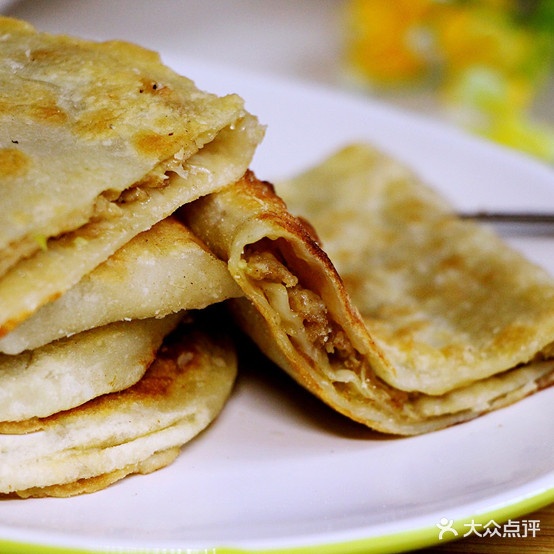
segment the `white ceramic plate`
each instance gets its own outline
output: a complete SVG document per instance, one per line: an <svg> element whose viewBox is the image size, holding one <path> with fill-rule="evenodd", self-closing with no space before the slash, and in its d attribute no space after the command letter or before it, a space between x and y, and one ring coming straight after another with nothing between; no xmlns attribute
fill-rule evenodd
<svg viewBox="0 0 554 554"><path fill-rule="evenodd" d="M438 522L447 517L461 536L467 523L512 520L554 500L554 389L546 390L515 405L462 425L420 437L387 440L333 413L268 365L264 376L244 369L228 406L215 424L186 447L175 464L152 475L128 478L104 491L71 499L0 500L0 552L62 552L139 550L143 552L194 552L228 554L242 552L316 553L395 552L439 542ZM247 107L268 125L267 137L256 156L253 167L261 178L275 180L296 173L347 142L365 138L413 166L425 180L443 191L459 208L554 209L554 174L551 169L435 123L404 114L362 98L354 98L328 91L167 57L167 61L179 71L194 78L202 88L222 93L236 90L247 100ZM554 272L554 236L508 238L514 245Z"/></svg>

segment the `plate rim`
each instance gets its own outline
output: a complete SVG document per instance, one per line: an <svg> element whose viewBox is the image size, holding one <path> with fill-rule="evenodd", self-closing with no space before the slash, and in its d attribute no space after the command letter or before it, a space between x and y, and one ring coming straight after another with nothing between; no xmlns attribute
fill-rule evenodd
<svg viewBox="0 0 554 554"><path fill-rule="evenodd" d="M21 541L0 538L0 553L4 552L12 554L28 554L30 548L36 554L105 554L109 552L122 552L146 554L300 554L362 554L368 552L386 554L400 553L462 540L467 522L473 522L478 526L484 526L492 521L502 524L516 517L520 517L545 507L554 502L554 485L552 487L521 499L480 513L471 514L455 520L452 527L458 533L458 537L450 537L440 540L436 526L417 527L399 532L378 534L370 537L317 544L276 547L237 547L216 545L205 547L99 547L63 546L59 544Z"/></svg>

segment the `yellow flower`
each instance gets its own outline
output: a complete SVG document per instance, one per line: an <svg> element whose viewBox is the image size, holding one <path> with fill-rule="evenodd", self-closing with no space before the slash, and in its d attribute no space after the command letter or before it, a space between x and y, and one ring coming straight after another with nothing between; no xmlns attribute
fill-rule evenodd
<svg viewBox="0 0 554 554"><path fill-rule="evenodd" d="M346 54L350 64L354 69L372 82L383 85L407 81L421 77L427 71L428 65L424 50L418 43L417 30L424 32L422 26L434 0L399 0L392 2L388 0L354 0L349 3L347 29L348 33Z"/></svg>

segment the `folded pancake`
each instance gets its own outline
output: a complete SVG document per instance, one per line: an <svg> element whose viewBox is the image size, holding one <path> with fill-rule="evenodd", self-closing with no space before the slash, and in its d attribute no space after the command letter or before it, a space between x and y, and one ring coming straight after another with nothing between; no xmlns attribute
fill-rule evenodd
<svg viewBox="0 0 554 554"><path fill-rule="evenodd" d="M554 361L549 356L554 335L554 280L512 251L489 232L456 218L433 193L412 179L408 184L395 173L376 180L373 196L368 196L366 168L353 156L340 166L357 177L345 180L332 169L338 161L332 158L312 179L309 174L282 187L294 198L307 198L304 214L315 220L311 200L318 220L325 220L324 230L333 228L334 251L340 261L345 256L356 270L346 275L350 293L325 252L320 248L311 225L293 217L268 183L259 182L251 172L238 183L184 207L180 215L220 258L224 259L245 296L230 301L235 317L264 352L302 385L338 411L377 430L404 436L431 431L472 418L512 402L554 382ZM416 276L425 266L429 267L429 281ZM412 225L434 228L426 234L412 230ZM413 297L408 303L404 296L409 289ZM396 221L389 225L382 224L388 217ZM402 240L410 243L402 254ZM486 296L497 298L485 303ZM405 226L397 224L405 217Z"/></svg>
<svg viewBox="0 0 554 554"><path fill-rule="evenodd" d="M315 228L377 344L389 361L379 376L399 389L438 395L531 361L554 357L554 278L510 247L490 228L459 218L443 197L423 183L410 169L368 145L356 144L341 150L321 165L278 187L290 209L307 217Z"/></svg>
<svg viewBox="0 0 554 554"><path fill-rule="evenodd" d="M4 334L46 303L59 296L136 235L171 214L177 207L238 179L243 174L264 131L255 118L246 112L242 100L235 95L219 97L198 90L193 83L164 66L156 54L134 45L116 41L100 43L36 32L30 25L8 18L0 18L0 190L4 210L0 222L0 334Z"/></svg>
<svg viewBox="0 0 554 554"><path fill-rule="evenodd" d="M0 355L0 432L21 433L33 430L41 425L39 419L80 405L98 396L125 389L134 384L142 377L154 359L163 340L177 325L182 318L183 314L173 314L164 318L117 322L78 334L17 355Z"/></svg>
<svg viewBox="0 0 554 554"><path fill-rule="evenodd" d="M116 321L161 317L184 310L201 309L207 306L243 294L230 275L225 264L208 251L207 247L174 217L170 217L138 235L56 300L46 304L12 331L0 339L0 351L9 354L18 354L25 350L38 348L52 341Z"/></svg>
<svg viewBox="0 0 554 554"><path fill-rule="evenodd" d="M0 435L0 493L24 497L49 496L66 496L99 490L131 473L146 473L172 463L182 446L207 427L221 411L232 389L236 373L236 356L232 342L218 331L207 330L192 320L183 323L164 343L145 375L134 385L122 391L100 396L78 407L40 420L40 430L23 435Z"/></svg>

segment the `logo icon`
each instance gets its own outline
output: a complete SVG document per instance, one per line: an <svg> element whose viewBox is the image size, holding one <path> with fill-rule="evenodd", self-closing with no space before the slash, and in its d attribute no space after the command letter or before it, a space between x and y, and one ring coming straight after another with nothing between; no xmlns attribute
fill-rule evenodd
<svg viewBox="0 0 554 554"><path fill-rule="evenodd" d="M453 528L454 520L449 520L444 516L437 525L436 523L436 527L440 530L439 535L439 540L442 540L444 533L449 532L453 534L453 536L458 537L458 532Z"/></svg>

